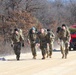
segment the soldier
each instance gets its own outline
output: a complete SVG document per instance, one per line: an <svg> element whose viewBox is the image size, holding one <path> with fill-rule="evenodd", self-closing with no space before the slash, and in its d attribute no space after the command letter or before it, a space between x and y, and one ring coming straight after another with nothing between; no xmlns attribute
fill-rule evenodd
<svg viewBox="0 0 76 75"><path fill-rule="evenodd" d="M47 36L46 34L47 38L47 42L48 44L47 48L49 45L49 53L50 59L52 55L53 45L55 36L53 32L49 29L47 29ZM47 58L48 56L48 50L47 52Z"/></svg>
<svg viewBox="0 0 76 75"><path fill-rule="evenodd" d="M32 27L29 32L28 37L28 41L31 46L32 56L33 54L33 59L36 59L37 54L36 53L36 45L37 37L36 28L34 27Z"/></svg>
<svg viewBox="0 0 76 75"><path fill-rule="evenodd" d="M42 52L42 59L45 59L47 49L47 45L46 36L45 29L42 28L39 35L37 36L39 36L40 44L40 48Z"/></svg>
<svg viewBox="0 0 76 75"><path fill-rule="evenodd" d="M58 33L58 36L60 41L60 45L62 56L63 59L65 57L66 60L69 49L70 36L70 32L66 25L64 24L62 24L62 27Z"/></svg>
<svg viewBox="0 0 76 75"><path fill-rule="evenodd" d="M16 59L19 60L20 58L20 53L21 47L21 43L23 43L22 46L24 46L24 39L20 34L18 29L16 29L18 28L14 29L14 33L12 35L11 39L12 43L11 46L13 46L14 51L16 55Z"/></svg>

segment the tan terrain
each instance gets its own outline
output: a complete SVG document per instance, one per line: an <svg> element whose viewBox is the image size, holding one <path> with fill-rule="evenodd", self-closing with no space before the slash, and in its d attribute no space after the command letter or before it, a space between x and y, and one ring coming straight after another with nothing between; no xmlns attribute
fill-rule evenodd
<svg viewBox="0 0 76 75"><path fill-rule="evenodd" d="M70 51L68 55L68 58L66 59L61 59L61 55L60 51L56 51L58 52L53 52L52 58L48 58L44 60L40 59L42 58L41 53L42 52L38 52L37 57L37 59L36 60L32 59L32 55L29 53L25 54L21 54L21 58L20 61L16 61L15 56L16 55L11 56L7 56L5 57L7 61L0 61L0 75L76 75L76 51Z"/></svg>

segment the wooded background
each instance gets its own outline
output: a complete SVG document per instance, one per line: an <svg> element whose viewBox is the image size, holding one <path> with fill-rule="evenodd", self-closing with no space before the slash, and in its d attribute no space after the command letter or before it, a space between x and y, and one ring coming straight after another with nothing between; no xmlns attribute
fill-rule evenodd
<svg viewBox="0 0 76 75"><path fill-rule="evenodd" d="M8 50L11 49L6 47L8 46L4 46L8 43L10 43L10 38L12 30L17 27L23 29L23 32L25 36L25 40L29 29L33 26L37 27L38 29L42 27L49 28L54 32L56 32L56 28L62 24L64 23L65 24L68 26L75 24L76 24L76 0L0 0L0 51L1 51L0 53L5 53L6 51L4 50Z"/></svg>

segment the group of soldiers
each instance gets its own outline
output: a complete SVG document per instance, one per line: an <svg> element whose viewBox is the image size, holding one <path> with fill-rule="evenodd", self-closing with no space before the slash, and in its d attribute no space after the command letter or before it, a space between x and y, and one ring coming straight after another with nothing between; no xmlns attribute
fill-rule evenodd
<svg viewBox="0 0 76 75"><path fill-rule="evenodd" d="M39 32L35 30L37 29L36 28L32 28L31 31L32 33L28 35L29 37L29 39L28 40L31 46L32 56L33 54L33 59L36 59L36 55L37 57L36 52L36 46L35 48L36 44L39 44L39 48L41 49L42 55L42 59L45 59L47 53L47 58L49 54L50 58L51 58L52 52L53 47L52 47L55 36L51 30L49 29L41 28ZM47 49L47 44L49 44L49 52Z"/></svg>
<svg viewBox="0 0 76 75"><path fill-rule="evenodd" d="M53 32L51 31L53 30L42 28L41 28L39 32L35 27L33 27L29 30L28 35L28 40L27 38L29 45L30 43L31 50L33 57L33 59L36 59L37 54L36 50L37 52L36 47L37 45L41 50L42 55L42 59L46 59L44 58L49 57L51 58L52 57L53 45L55 38L55 36ZM69 49L70 36L70 32L68 28L65 24L62 24L62 26L57 28L57 36L58 44L60 45L60 49L62 54L62 58L64 58L64 56L66 60ZM22 33L23 32L19 30L21 29L14 29L14 32L11 38L12 40L12 44L14 51L16 55L16 59L19 60L20 58L20 54L21 46L25 47L24 46L24 37Z"/></svg>

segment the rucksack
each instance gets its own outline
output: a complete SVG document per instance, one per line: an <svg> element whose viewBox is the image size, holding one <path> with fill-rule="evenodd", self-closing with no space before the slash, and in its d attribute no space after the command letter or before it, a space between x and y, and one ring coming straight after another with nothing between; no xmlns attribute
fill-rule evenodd
<svg viewBox="0 0 76 75"><path fill-rule="evenodd" d="M23 41L24 39L24 37L22 29L19 29L19 33L22 39Z"/></svg>
<svg viewBox="0 0 76 75"><path fill-rule="evenodd" d="M58 27L56 32L57 32L58 34L61 29L61 27Z"/></svg>
<svg viewBox="0 0 76 75"><path fill-rule="evenodd" d="M32 40L33 40L32 33L33 35L32 30L34 29L31 28L28 33L29 35L29 39ZM37 34L37 29L35 29L35 33Z"/></svg>

